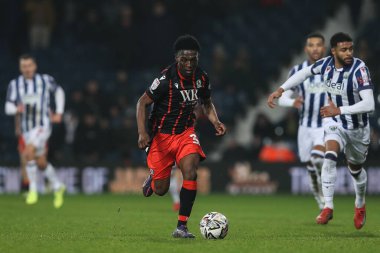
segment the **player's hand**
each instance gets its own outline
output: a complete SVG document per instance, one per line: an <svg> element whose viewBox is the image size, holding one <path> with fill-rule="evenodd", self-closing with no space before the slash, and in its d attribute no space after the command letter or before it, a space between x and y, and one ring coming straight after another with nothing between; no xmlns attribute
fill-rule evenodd
<svg viewBox="0 0 380 253"><path fill-rule="evenodd" d="M150 140L150 136L145 132L146 133L139 134L138 143L138 147L141 149L145 149L148 145L149 147Z"/></svg>
<svg viewBox="0 0 380 253"><path fill-rule="evenodd" d="M296 98L293 104L293 108L294 107L298 109L300 109L302 106L304 102L302 97L300 96Z"/></svg>
<svg viewBox="0 0 380 253"><path fill-rule="evenodd" d="M330 98L328 98L328 105L323 107L320 109L320 113L323 119L324 118L329 117L333 117L341 114L340 109L332 102Z"/></svg>
<svg viewBox="0 0 380 253"><path fill-rule="evenodd" d="M276 91L271 94L270 95L267 100L267 103L270 108L275 108L276 104L275 104L274 100L279 98L281 97L283 92L284 92L284 89L280 87Z"/></svg>
<svg viewBox="0 0 380 253"><path fill-rule="evenodd" d="M53 113L49 116L51 116L51 122L57 124L61 123L62 121L62 114L59 114Z"/></svg>
<svg viewBox="0 0 380 253"><path fill-rule="evenodd" d="M19 104L18 103L17 108L16 114L20 114L24 112L24 105L23 104Z"/></svg>
<svg viewBox="0 0 380 253"><path fill-rule="evenodd" d="M216 134L217 136L221 136L225 135L227 129L225 125L221 122L219 121L215 123L214 126L216 130Z"/></svg>

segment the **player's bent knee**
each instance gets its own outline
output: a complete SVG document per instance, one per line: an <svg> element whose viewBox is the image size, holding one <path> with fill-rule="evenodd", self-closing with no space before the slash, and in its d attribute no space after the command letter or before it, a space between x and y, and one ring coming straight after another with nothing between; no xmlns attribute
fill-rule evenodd
<svg viewBox="0 0 380 253"><path fill-rule="evenodd" d="M161 182L155 181L154 184L154 191L156 195L163 196L168 192L170 185L170 180L169 182L163 181L165 182Z"/></svg>
<svg viewBox="0 0 380 253"><path fill-rule="evenodd" d="M36 162L37 162L37 166L39 170L45 170L48 164L47 165L47 161L46 158L40 158L42 157L38 158Z"/></svg>
<svg viewBox="0 0 380 253"><path fill-rule="evenodd" d="M46 169L47 165L46 163L37 163L37 165L38 169L42 171Z"/></svg>
<svg viewBox="0 0 380 253"><path fill-rule="evenodd" d="M25 157L26 161L31 161L35 159L33 152L27 151L25 153Z"/></svg>
<svg viewBox="0 0 380 253"><path fill-rule="evenodd" d="M364 164L353 164L349 162L348 161L348 166L350 170L354 171L358 171L362 169L363 165Z"/></svg>

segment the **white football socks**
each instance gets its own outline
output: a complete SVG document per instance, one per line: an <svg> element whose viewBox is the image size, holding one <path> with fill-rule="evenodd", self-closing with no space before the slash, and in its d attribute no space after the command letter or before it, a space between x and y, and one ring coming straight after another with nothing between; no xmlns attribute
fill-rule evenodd
<svg viewBox="0 0 380 253"><path fill-rule="evenodd" d="M169 191L173 201L173 203L179 203L180 201L179 191L178 190L179 186L178 181L175 175L174 174L171 176L170 183Z"/></svg>
<svg viewBox="0 0 380 253"><path fill-rule="evenodd" d="M321 178L322 178L322 189L325 202L325 206L323 207L327 208L334 209L333 200L335 184L337 178L336 163L338 155L335 152L331 151L327 151L325 155L324 164L323 162Z"/></svg>
<svg viewBox="0 0 380 253"><path fill-rule="evenodd" d="M29 191L37 191L37 166L35 160L30 160L32 161L28 161L26 165L26 171L28 176L29 182Z"/></svg>
<svg viewBox="0 0 380 253"><path fill-rule="evenodd" d="M311 158L310 160L312 164L313 165L317 175L317 179L319 196L319 200L317 201L319 205L319 206L321 210L324 206L324 199L322 189L322 184L321 173L324 160L324 152L323 152L319 150L312 150L311 154Z"/></svg>
<svg viewBox="0 0 380 253"><path fill-rule="evenodd" d="M353 171L349 168L353 181L356 195L355 202L355 207L360 208L364 206L365 202L365 197L367 182L367 174L365 170L363 168L358 171Z"/></svg>
<svg viewBox="0 0 380 253"><path fill-rule="evenodd" d="M49 162L44 172L45 175L49 181L54 191L56 191L60 188L62 184L59 180L56 174L54 167L53 167Z"/></svg>
<svg viewBox="0 0 380 253"><path fill-rule="evenodd" d="M321 210L323 207L323 202L321 196L321 189L320 189L318 176L314 166L306 165L308 171L309 177L309 182L310 188L319 207Z"/></svg>

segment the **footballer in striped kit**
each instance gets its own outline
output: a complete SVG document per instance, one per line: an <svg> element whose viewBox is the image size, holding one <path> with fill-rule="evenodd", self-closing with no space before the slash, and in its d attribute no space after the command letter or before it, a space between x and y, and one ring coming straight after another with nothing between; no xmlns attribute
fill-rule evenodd
<svg viewBox="0 0 380 253"><path fill-rule="evenodd" d="M37 168L44 171L45 175L50 182L55 193L54 202L54 207L59 208L62 206L65 187L60 181L57 176L54 168L47 160L47 143L52 131L52 123L60 123L62 120L62 115L64 111L65 95L63 90L50 75L37 73L37 64L35 58L30 55L22 55L19 60L19 64L21 75L12 80L8 87L5 109L6 115L13 115L21 118L20 124L21 126L22 137L25 143L25 148L24 152L26 160L26 169L29 182L29 191L26 198L26 204L31 205L37 203L38 199L37 186ZM52 111L50 99L50 94L54 95L55 102L56 106L55 111Z"/></svg>
<svg viewBox="0 0 380 253"><path fill-rule="evenodd" d="M322 168L322 188L325 204L321 213L317 216L316 221L319 224L327 224L333 217L334 206L333 201L335 183L337 178L337 172L336 168L338 153L343 151L348 165L348 169L351 174L355 191L354 220L354 225L356 229L361 229L364 225L366 221L365 195L367 184L367 174L363 167L364 162L365 162L370 141L370 128L368 120L370 112L374 111L375 105L373 91L373 86L368 69L363 61L357 58L353 57L353 40L348 34L342 33L336 33L330 40L331 52L332 56L325 57L314 64L299 71L291 77L279 88L268 97L268 104L271 108L275 107L274 99L281 97L284 91L290 89L311 76L321 74L324 78L324 86L328 96L328 104L320 109L321 116L330 120L324 126L325 135L324 139L326 149L324 161Z"/></svg>
<svg viewBox="0 0 380 253"><path fill-rule="evenodd" d="M305 164L309 175L310 183L310 187L316 201L320 210L324 208L324 202L321 183L321 172L324 155L324 135L323 122L320 110L327 102L327 96L324 88L323 75L313 75L302 82L297 86L285 92L278 101L280 106L289 106L297 108L299 112L298 145L298 151L301 162ZM290 72L289 77L295 74L296 72L308 67L324 57L325 51L325 39L320 33L312 33L306 37L306 41L304 50L309 58L299 65L294 66Z"/></svg>

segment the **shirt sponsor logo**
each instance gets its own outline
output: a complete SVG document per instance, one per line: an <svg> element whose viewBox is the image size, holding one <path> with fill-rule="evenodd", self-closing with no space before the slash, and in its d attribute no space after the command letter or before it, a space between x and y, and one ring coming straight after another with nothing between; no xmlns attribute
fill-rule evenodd
<svg viewBox="0 0 380 253"><path fill-rule="evenodd" d="M26 105L33 105L39 102L40 101L40 97L36 94L26 94L22 96L22 103Z"/></svg>
<svg viewBox="0 0 380 253"><path fill-rule="evenodd" d="M320 82L316 83L310 83L307 85L306 86L306 90L310 93L321 93L325 92L324 84L323 82Z"/></svg>
<svg viewBox="0 0 380 253"><path fill-rule="evenodd" d="M326 80L325 83L325 90L330 93L333 94L338 95L342 95L346 92L344 92L345 87L344 83L335 83L330 80Z"/></svg>
<svg viewBox="0 0 380 253"><path fill-rule="evenodd" d="M183 102L192 102L198 100L198 98L197 94L198 90L196 89L192 89L190 90L181 90L180 92L183 98Z"/></svg>

